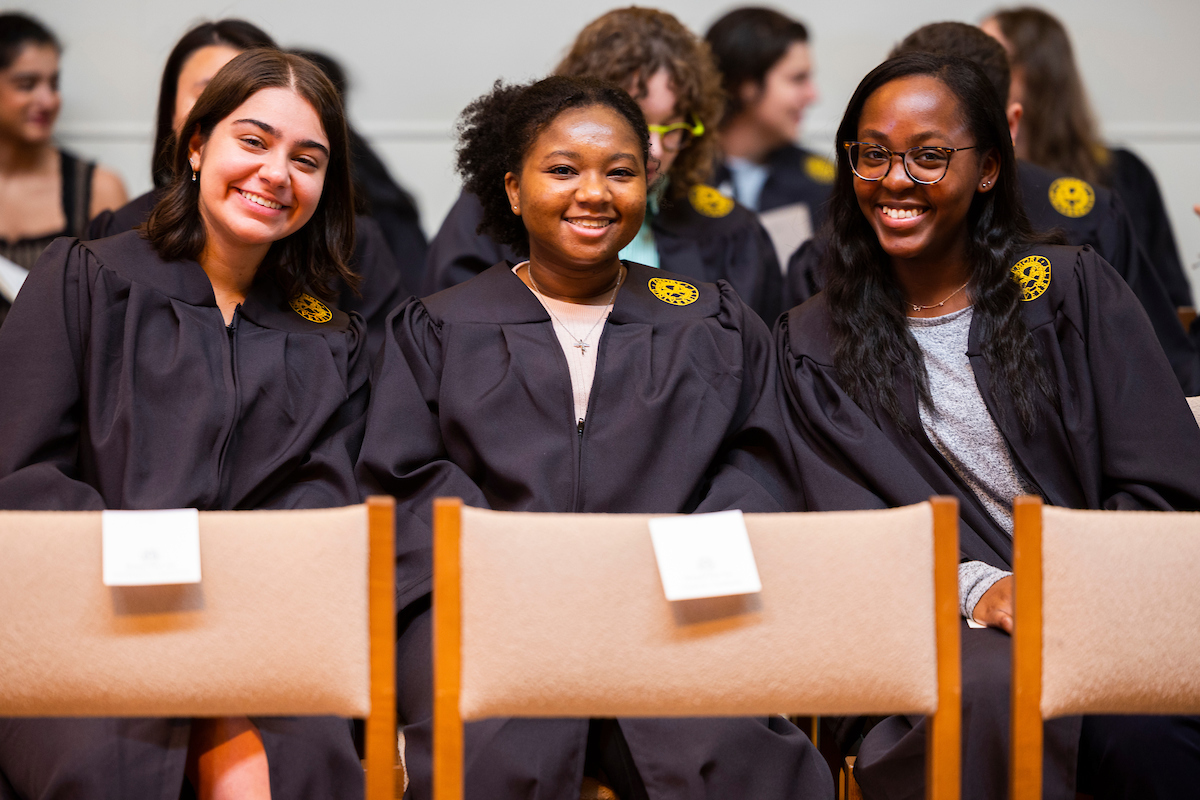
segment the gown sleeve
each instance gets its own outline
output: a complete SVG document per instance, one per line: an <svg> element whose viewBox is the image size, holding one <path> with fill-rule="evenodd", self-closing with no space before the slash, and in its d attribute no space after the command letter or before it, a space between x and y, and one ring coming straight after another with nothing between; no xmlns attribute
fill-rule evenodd
<svg viewBox="0 0 1200 800"><path fill-rule="evenodd" d="M85 336L91 314L90 275L93 257L74 240L62 237L50 245L33 268L0 332L0 458L0 508L38 510L96 510L105 507L99 492L78 478L78 453L81 431Z"/></svg>
<svg viewBox="0 0 1200 800"><path fill-rule="evenodd" d="M778 372L774 360L771 335L762 319L740 299L729 285L723 281L718 284L722 293L719 321L724 327L740 331L742 347L742 383L737 409L723 442L721 456L715 461L707 481L707 490L695 512L710 512L737 508L747 512L774 512L797 509L797 495L789 489L790 452L781 411L777 401Z"/></svg>
<svg viewBox="0 0 1200 800"><path fill-rule="evenodd" d="M394 311L388 320L383 347L377 358L372 377L372 400L367 414L366 431L357 468L359 484L364 495L380 493L396 497L396 549L397 606L398 610L431 591L432 570L432 500L444 496L460 497L467 505L485 508L489 506L481 490L462 469L449 459L443 439L439 415L442 367L440 329L417 298L411 298Z"/></svg>
<svg viewBox="0 0 1200 800"><path fill-rule="evenodd" d="M1093 425L1099 436L1102 509L1200 510L1200 429L1176 381L1143 308L1117 273L1096 254L1087 249L1080 254L1081 299L1086 358L1091 376L1096 418Z"/></svg>

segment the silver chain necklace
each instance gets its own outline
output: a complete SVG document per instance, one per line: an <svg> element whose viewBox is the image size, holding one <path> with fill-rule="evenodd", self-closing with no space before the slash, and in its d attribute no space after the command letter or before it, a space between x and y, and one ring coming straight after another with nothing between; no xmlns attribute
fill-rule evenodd
<svg viewBox="0 0 1200 800"><path fill-rule="evenodd" d="M582 356L587 356L587 349L591 346L587 341L600 323L606 318L615 301L615 296L623 280L624 272L620 271L617 282L608 301L601 314L582 339L577 337L563 321L559 319L549 305L544 306L550 315L575 343L573 347L578 348ZM538 286L532 274L531 264L527 262L527 274L534 289L543 296L548 297Z"/></svg>
<svg viewBox="0 0 1200 800"><path fill-rule="evenodd" d="M969 281L961 286L940 302L932 305L919 305L906 301L912 311L917 312L924 310L939 308L943 306L951 299L966 288L969 283Z"/></svg>

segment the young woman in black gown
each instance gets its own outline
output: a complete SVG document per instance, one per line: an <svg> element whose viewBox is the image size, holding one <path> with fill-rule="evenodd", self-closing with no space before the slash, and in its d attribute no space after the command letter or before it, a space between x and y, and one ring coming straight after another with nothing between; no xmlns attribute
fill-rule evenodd
<svg viewBox="0 0 1200 800"><path fill-rule="evenodd" d="M922 501L934 494L956 495L960 502L960 610L988 627L963 630L964 798L1007 797L1008 677L1012 623L1011 500L1020 493L1037 494L1055 506L1098 509L1200 509L1200 432L1141 306L1119 275L1089 248L1058 246L1033 234L1019 200L1014 154L1001 100L983 72L971 62L952 56L910 52L885 62L860 82L837 132L841 155L830 208L829 271L826 289L781 318L776 347L799 477L807 510L893 507ZM1200 784L1200 727L1192 717L1092 717L1053 720L1046 725L1046 797L1071 798L1079 787L1100 797L1178 797ZM890 717L866 733L855 770L866 797L923 797L924 722L921 718Z"/></svg>
<svg viewBox="0 0 1200 800"><path fill-rule="evenodd" d="M480 198L486 232L520 254L453 288L402 305L391 318L373 378L373 395L359 473L366 492L388 492L399 498L397 591L400 610L397 687L413 799L430 797L430 650L431 502L435 496L460 496L471 506L549 512L677 512L781 509L783 441L767 327L723 280L713 285L620 259L617 254L637 233L646 212L648 134L639 106L621 88L592 78L553 77L527 87L498 87L465 110L458 164L468 190ZM806 736L782 717L758 719L542 720L498 719L469 724L466 729L466 793L479 798L578 797L585 774L609 782L622 799L736 797L783 800L832 796L832 777Z"/></svg>
<svg viewBox="0 0 1200 800"><path fill-rule="evenodd" d="M353 249L352 195L344 119L336 91L309 61L268 49L238 55L215 76L189 113L171 163L173 177L145 227L91 243L59 238L39 260L0 334L0 407L16 410L0 423L0 508L63 510L183 508L228 509L331 507L358 501L352 469L364 425L369 373L362 319L331 309L321 301L333 279L355 282L346 264ZM0 719L0 777L22 798L179 797L186 781L203 798L362 797L362 774L347 721L333 718L275 719Z"/></svg>

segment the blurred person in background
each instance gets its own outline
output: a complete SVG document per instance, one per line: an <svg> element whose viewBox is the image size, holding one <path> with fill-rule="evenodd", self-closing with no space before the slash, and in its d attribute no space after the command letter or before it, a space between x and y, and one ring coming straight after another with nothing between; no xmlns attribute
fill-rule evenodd
<svg viewBox="0 0 1200 800"><path fill-rule="evenodd" d="M113 172L81 159L53 144L53 129L61 107L59 76L61 46L52 32L35 19L20 13L0 14L0 258L0 325L6 316L20 285L45 248L58 236L81 236L90 218L104 209L118 207L127 200L122 181Z"/></svg>
<svg viewBox="0 0 1200 800"><path fill-rule="evenodd" d="M725 112L716 132L721 154L713 180L719 189L757 213L775 244L777 257L783 265L801 243L810 237L823 219L823 206L832 186L834 167L826 158L795 144L804 112L818 98L808 31L804 24L769 8L745 7L728 12L711 26L705 36L721 73L726 96Z"/></svg>
<svg viewBox="0 0 1200 800"><path fill-rule="evenodd" d="M1024 108L1022 126L1014 144L1019 158L1111 188L1122 197L1138 237L1176 306L1192 306L1192 296L1158 184L1147 164L1129 149L1108 147L1101 139L1067 31L1057 18L1035 6L999 10L980 25L1007 49L1012 69L1012 99Z"/></svg>

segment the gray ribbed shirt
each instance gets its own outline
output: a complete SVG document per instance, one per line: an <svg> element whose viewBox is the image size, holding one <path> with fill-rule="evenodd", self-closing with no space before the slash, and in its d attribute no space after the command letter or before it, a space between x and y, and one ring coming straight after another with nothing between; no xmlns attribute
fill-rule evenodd
<svg viewBox="0 0 1200 800"><path fill-rule="evenodd" d="M996 522L1012 536L1012 501L1017 495L1036 492L1020 477L1006 442L995 424L980 394L967 354L972 308L968 308L935 318L908 318L910 330L923 353L933 407L922 401L919 408L922 425L927 436ZM971 618L977 602L996 581L1010 573L979 561L963 562L959 567L960 609L964 617Z"/></svg>

